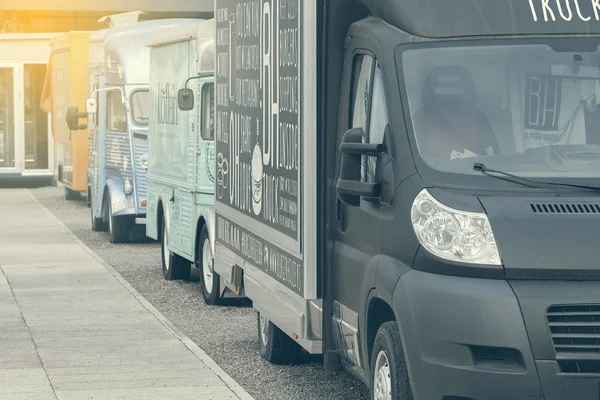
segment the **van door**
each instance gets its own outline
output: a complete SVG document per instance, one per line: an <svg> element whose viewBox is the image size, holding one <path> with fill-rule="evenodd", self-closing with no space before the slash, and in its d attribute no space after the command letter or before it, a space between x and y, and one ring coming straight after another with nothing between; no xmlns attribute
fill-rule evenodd
<svg viewBox="0 0 600 400"><path fill-rule="evenodd" d="M382 214L380 205L362 200L357 208L344 205L334 194L336 200L334 228L335 236L333 272L332 280L334 305L333 326L337 347L347 366L360 374L366 360L361 359L359 347L359 315L364 314L365 302L365 281L374 281L375 277L370 275L375 258L381 251ZM383 96L383 82L380 68L374 54L362 49L350 46L345 65L349 66L353 69L344 73L340 98L347 100L341 102L339 130L337 139L338 149L344 134L348 129L362 127L366 133L363 141L382 143L383 133L388 119ZM376 159L363 157L361 168L362 180L368 182L374 182L375 176ZM338 161L336 179L339 175L339 167L340 153L336 157Z"/></svg>
<svg viewBox="0 0 600 400"><path fill-rule="evenodd" d="M196 204L200 204L206 206L212 206L213 202L212 198L207 200L206 196L212 196L214 192L214 184L215 180L214 167L215 160L214 149L214 132L213 119L214 97L214 83L207 81L201 82L196 110L197 114L196 147L196 160L197 166L196 183L196 193L198 194Z"/></svg>

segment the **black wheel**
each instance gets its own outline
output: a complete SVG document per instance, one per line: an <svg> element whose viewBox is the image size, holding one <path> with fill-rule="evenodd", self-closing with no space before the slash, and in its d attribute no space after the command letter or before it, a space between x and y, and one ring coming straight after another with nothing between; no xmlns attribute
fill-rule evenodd
<svg viewBox="0 0 600 400"><path fill-rule="evenodd" d="M102 218L96 218L94 214L94 211L92 207L90 207L91 223L91 227L92 231L98 232L102 232L107 230L107 226L105 222L104 222Z"/></svg>
<svg viewBox="0 0 600 400"><path fill-rule="evenodd" d="M114 216L112 210L112 202L110 198L108 198L108 223L109 241L114 244L121 243L125 243L129 240L130 218L127 216Z"/></svg>
<svg viewBox="0 0 600 400"><path fill-rule="evenodd" d="M409 380L408 372L402 346L401 338L398 326L396 322L385 322L379 329L376 336L371 357L371 399L376 400L412 400L413 398Z"/></svg>
<svg viewBox="0 0 600 400"><path fill-rule="evenodd" d="M191 262L176 254L168 250L168 231L164 216L162 219L161 246L161 253L163 277L166 280L189 279L191 271Z"/></svg>
<svg viewBox="0 0 600 400"><path fill-rule="evenodd" d="M207 226L204 225L201 232L198 243L197 259L196 264L199 272L201 289L204 300L207 305L217 305L220 300L220 277L212 269L212 255Z"/></svg>
<svg viewBox="0 0 600 400"><path fill-rule="evenodd" d="M261 357L271 363L279 365L288 364L299 364L302 358L303 350L299 344L282 331L264 316L257 312L258 339L259 345L259 353Z"/></svg>
<svg viewBox="0 0 600 400"><path fill-rule="evenodd" d="M73 201L80 200L81 197L79 193L70 189L66 187L64 188L65 192L65 200L69 201Z"/></svg>

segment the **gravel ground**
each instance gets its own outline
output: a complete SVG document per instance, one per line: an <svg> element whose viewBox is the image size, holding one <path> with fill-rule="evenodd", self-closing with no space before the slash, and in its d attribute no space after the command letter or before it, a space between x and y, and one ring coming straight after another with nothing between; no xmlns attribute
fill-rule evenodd
<svg viewBox="0 0 600 400"><path fill-rule="evenodd" d="M364 384L345 372L336 373L325 371L319 362L310 362L297 366L275 366L261 359L258 353L256 314L247 301L234 300L230 307L211 307L204 304L198 282L165 281L162 276L160 257L160 244L147 240L144 228L132 232L132 243L119 245L110 244L106 233L93 232L90 228L90 212L84 202L66 201L62 190L54 186L30 190L36 198L66 225L76 236L113 267L142 295L167 318L204 350L210 357L257 400L276 399L368 399L368 391Z"/></svg>

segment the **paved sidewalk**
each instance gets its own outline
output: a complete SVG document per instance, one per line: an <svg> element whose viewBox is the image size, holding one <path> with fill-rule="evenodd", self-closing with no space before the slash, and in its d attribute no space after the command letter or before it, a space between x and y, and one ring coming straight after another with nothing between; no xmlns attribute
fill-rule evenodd
<svg viewBox="0 0 600 400"><path fill-rule="evenodd" d="M25 190L0 190L0 399L5 400L53 400L186 399L253 399L189 339L181 333L112 269L85 246Z"/></svg>

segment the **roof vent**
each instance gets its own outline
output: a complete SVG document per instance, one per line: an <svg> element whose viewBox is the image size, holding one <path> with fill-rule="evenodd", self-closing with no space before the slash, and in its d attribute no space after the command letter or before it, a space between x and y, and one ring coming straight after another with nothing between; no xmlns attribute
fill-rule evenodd
<svg viewBox="0 0 600 400"><path fill-rule="evenodd" d="M600 214L600 204L592 203L535 203L530 205L533 212L539 214Z"/></svg>
<svg viewBox="0 0 600 400"><path fill-rule="evenodd" d="M108 21L110 28L117 26L129 24L137 23L140 15L145 13L141 11L133 11L129 12L104 16L97 21L101 23Z"/></svg>

